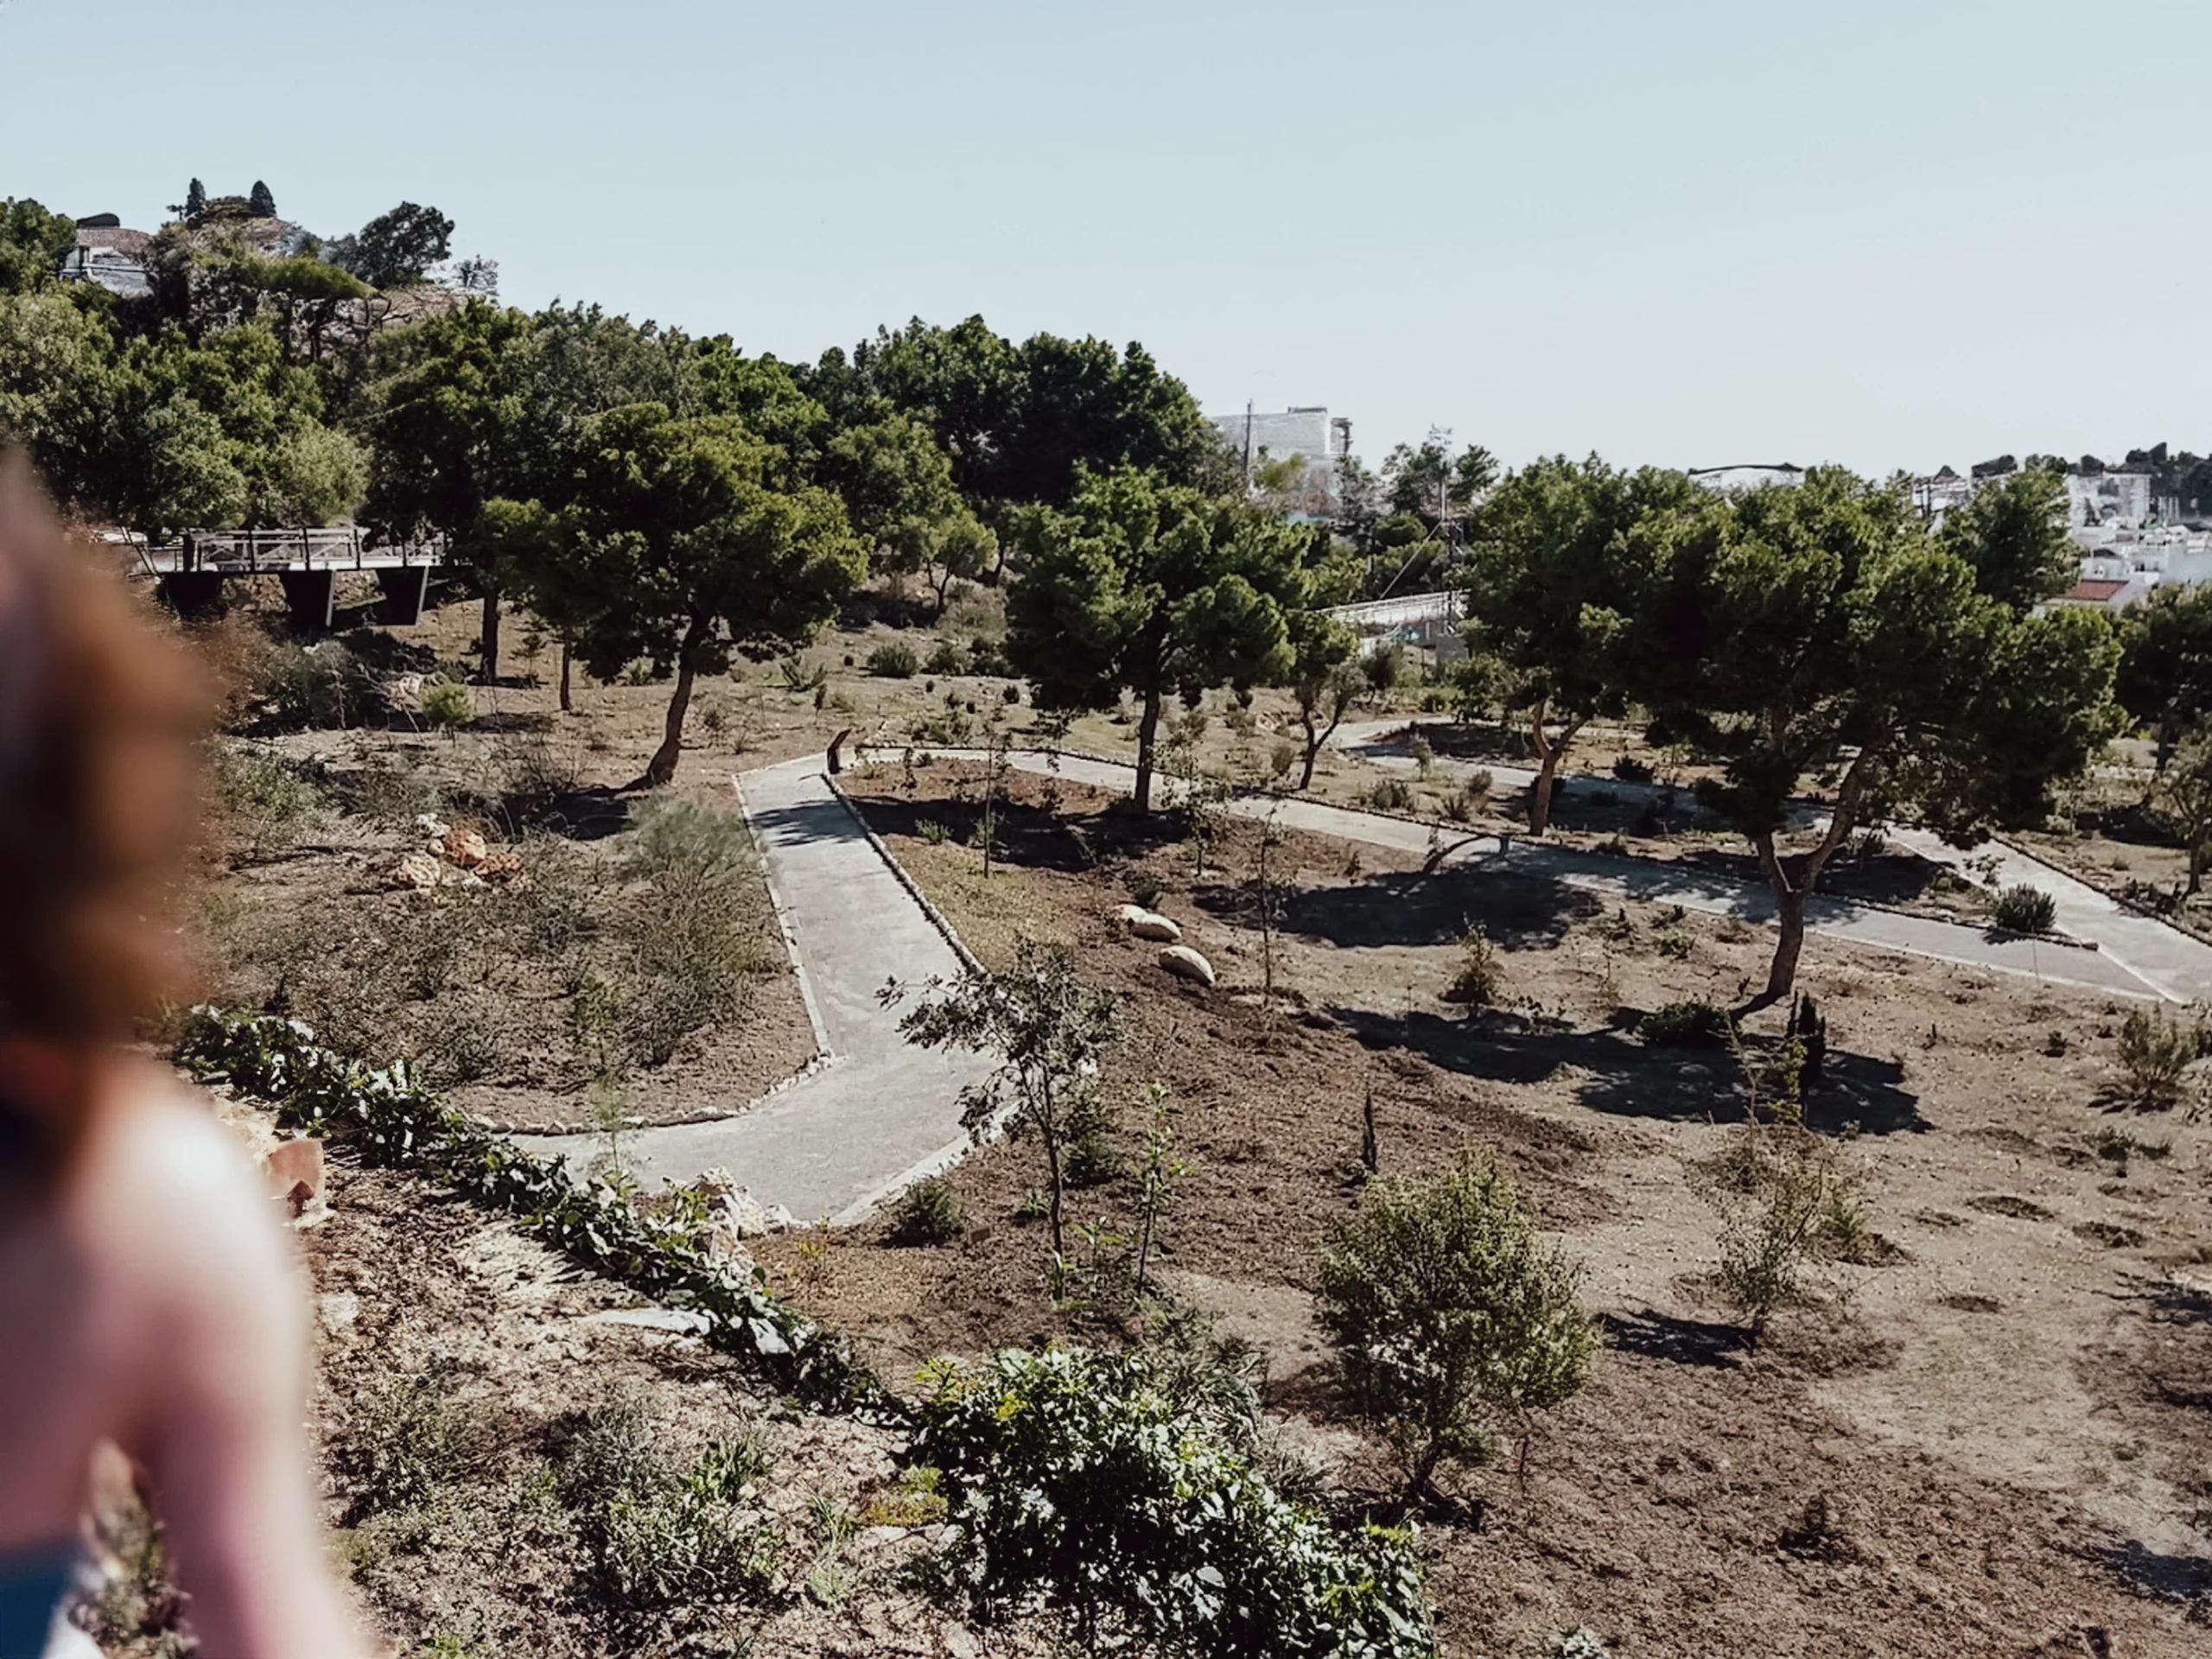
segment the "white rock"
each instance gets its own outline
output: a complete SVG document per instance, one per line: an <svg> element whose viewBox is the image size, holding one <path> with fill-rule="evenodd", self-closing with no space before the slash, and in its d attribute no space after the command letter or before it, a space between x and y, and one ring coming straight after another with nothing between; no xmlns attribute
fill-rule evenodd
<svg viewBox="0 0 2212 1659"><path fill-rule="evenodd" d="M1164 915L1135 906L1124 906L1121 917L1125 931L1135 938L1156 943L1174 944L1180 941L1182 935L1179 925Z"/></svg>
<svg viewBox="0 0 2212 1659"><path fill-rule="evenodd" d="M1192 947L1176 944L1162 950L1158 956L1159 965L1174 976L1198 982L1210 988L1216 984L1215 970L1205 957Z"/></svg>
<svg viewBox="0 0 2212 1659"><path fill-rule="evenodd" d="M790 1210L780 1205L768 1206L765 1213L766 1225L769 1230L780 1232L796 1230L800 1225Z"/></svg>

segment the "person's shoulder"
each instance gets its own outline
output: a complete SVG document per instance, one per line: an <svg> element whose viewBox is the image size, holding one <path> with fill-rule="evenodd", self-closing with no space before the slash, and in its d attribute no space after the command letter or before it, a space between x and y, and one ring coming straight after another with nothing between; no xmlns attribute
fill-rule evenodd
<svg viewBox="0 0 2212 1659"><path fill-rule="evenodd" d="M283 1252L270 1198L240 1139L216 1119L205 1099L154 1066L131 1065L117 1072L73 1179L78 1213L143 1281L172 1295L205 1290L230 1293L269 1282L283 1271Z"/></svg>

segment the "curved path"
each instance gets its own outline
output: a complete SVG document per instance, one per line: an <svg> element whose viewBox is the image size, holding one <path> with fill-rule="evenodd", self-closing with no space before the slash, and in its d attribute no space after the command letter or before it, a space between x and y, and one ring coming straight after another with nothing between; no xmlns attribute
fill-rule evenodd
<svg viewBox="0 0 2212 1659"><path fill-rule="evenodd" d="M2173 938L2202 956L2202 973L2191 959L2171 987L2125 956L2103 949L2089 950L1818 896L1808 905L1808 921L1812 931L1852 943L2130 997L2183 1001L2212 995L2212 950L2174 934ZM1688 865L1586 853L1520 838L1448 833L1441 840L1439 865L1493 868L1549 879L1605 898L1644 899L1765 924L1774 918L1773 897L1765 888ZM1225 810L1294 828L1423 856L1440 849L1430 824L1302 798L1248 795L1230 798ZM1127 763L1085 756L1016 750L1007 758L1016 767L1107 788L1127 789L1134 771ZM1356 732L1354 744L1387 759L1370 732ZM1529 773L1492 766L1493 777L1510 783ZM902 751L878 747L868 753L883 759ZM971 752L938 748L932 752L969 757ZM2083 925L2081 937L2096 938L2096 930ZM2076 930L2062 907L2061 925Z"/></svg>
<svg viewBox="0 0 2212 1659"><path fill-rule="evenodd" d="M953 979L963 970L958 957L880 855L850 809L828 786L818 756L746 772L737 782L741 805L759 841L826 1063L729 1119L628 1132L620 1138L622 1165L649 1187L662 1177L683 1182L714 1166L725 1169L763 1205L783 1205L800 1220L854 1220L915 1179L952 1163L969 1144L960 1125L960 1094L992 1069L985 1057L914 1049L897 1032L900 1010L882 1008L875 994L890 977L914 986L933 976ZM537 1153L575 1154L591 1144L586 1137L515 1137Z"/></svg>
<svg viewBox="0 0 2212 1659"><path fill-rule="evenodd" d="M1888 923L1872 925L1875 932L1895 931L1901 936L1896 948L2018 971L2018 948L2005 962L1960 953L1960 935L1989 947L2026 945L2044 976L2183 1002L2212 1000L2212 947L2158 919L2129 910L2099 889L2005 843L1995 841L1969 855L1924 830L1883 825L1881 834L1891 842L1964 875L1967 858L1996 857L1999 886L2026 885L2050 894L2056 903L2056 925L2066 935L2096 943L2109 970L2082 973L2082 951L1988 933L1962 925L1925 922L1942 933L1904 943L1904 928L1886 925L1923 920L1833 900L1815 900L1815 915L1826 910L1821 931L1870 938L1859 919L1885 917ZM1345 722L1332 740L1337 746L1381 766L1411 771L1415 764L1403 742L1391 740L1411 722L1401 720ZM1532 769L1493 762L1474 763L1437 756L1431 765L1446 778L1487 769L1499 785L1526 789L1535 779ZM1602 778L1561 776L1557 788L1603 789L1623 799L1658 794L1658 786ZM1671 893L1657 895L1696 908L1690 899ZM1764 919L1771 915L1770 900L1761 912L1738 912Z"/></svg>

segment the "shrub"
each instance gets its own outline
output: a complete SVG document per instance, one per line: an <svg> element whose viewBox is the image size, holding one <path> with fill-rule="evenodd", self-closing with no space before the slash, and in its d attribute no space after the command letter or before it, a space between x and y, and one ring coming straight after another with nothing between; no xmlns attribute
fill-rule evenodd
<svg viewBox="0 0 2212 1659"><path fill-rule="evenodd" d="M246 701L259 707L273 723L287 728L353 727L383 712L386 702L373 672L352 652L335 640L324 640L310 647L264 642L252 655L244 671Z"/></svg>
<svg viewBox="0 0 2212 1659"><path fill-rule="evenodd" d="M301 766L280 755L237 750L226 747L217 751L215 772L216 795L251 855L257 858L294 845L321 803L321 791Z"/></svg>
<svg viewBox="0 0 2212 1659"><path fill-rule="evenodd" d="M1718 1287L1758 1338L1775 1311L1813 1300L1813 1270L1849 1257L1866 1236L1862 1178L1838 1145L1787 1116L1773 1124L1750 1123L1736 1132L1730 1147L1694 1172L1697 1183L1722 1217Z"/></svg>
<svg viewBox="0 0 2212 1659"><path fill-rule="evenodd" d="M872 676L902 679L913 677L919 669L918 658L913 648L902 642L892 642L871 650L867 661L867 671Z"/></svg>
<svg viewBox="0 0 2212 1659"><path fill-rule="evenodd" d="M1125 876L1124 885L1132 902L1149 910L1156 907L1165 891L1163 879L1141 865L1131 867Z"/></svg>
<svg viewBox="0 0 2212 1659"><path fill-rule="evenodd" d="M1621 781L1639 784L1649 784L1655 777L1654 769L1650 764L1637 757L1624 754L1616 758L1611 767L1612 776Z"/></svg>
<svg viewBox="0 0 2212 1659"><path fill-rule="evenodd" d="M1002 690L1002 700L1007 706L1016 706L1020 704L1021 697L1020 686L1017 683L1009 683Z"/></svg>
<svg viewBox="0 0 2212 1659"><path fill-rule="evenodd" d="M1286 778L1301 758L1299 745L1284 739L1273 744L1269 756L1270 775L1278 779Z"/></svg>
<svg viewBox="0 0 2212 1659"><path fill-rule="evenodd" d="M1645 1043L1656 1046L1718 1046L1728 1040L1734 1028L1728 1013L1703 1000L1669 1003L1643 1018L1637 1027L1638 1034Z"/></svg>
<svg viewBox="0 0 2212 1659"><path fill-rule="evenodd" d="M947 639L938 643L923 665L925 671L931 675L954 677L966 673L968 667L967 659L957 645Z"/></svg>
<svg viewBox="0 0 2212 1659"><path fill-rule="evenodd" d="M1255 1467L1260 1419L1250 1386L1225 1370L1169 1356L1005 1351L978 1368L944 1360L929 1368L913 1457L940 1470L954 1536L945 1553L945 1583L981 1612L1040 1605L1065 1622L1086 1651L1113 1644L1179 1659L1300 1659L1301 1656L1359 1655L1382 1659L1434 1654L1418 1560L1406 1535L1382 1527L1337 1528L1319 1510L1280 1494Z"/></svg>
<svg viewBox="0 0 2212 1659"><path fill-rule="evenodd" d="M725 1599L765 1588L775 1565L775 1534L765 1524L747 1519L738 1506L742 1488L765 1473L769 1460L764 1445L750 1438L714 1443L688 1468L673 1467L658 1442L662 1430L633 1399L623 1398L586 1412L564 1450L556 1476L562 1497L577 1518L607 1588L617 1601L634 1608L660 1607L679 1601Z"/></svg>
<svg viewBox="0 0 2212 1659"><path fill-rule="evenodd" d="M925 1177L908 1186L898 1201L892 1235L899 1243L913 1245L938 1245L958 1236L964 1230L964 1222L958 1199L949 1179L942 1175Z"/></svg>
<svg viewBox="0 0 2212 1659"><path fill-rule="evenodd" d="M1430 1490L1435 1470L1446 1459L1472 1465L1490 1457L1499 1426L1526 1429L1531 1415L1561 1405L1586 1382L1596 1344L1595 1328L1578 1301L1580 1270L1554 1247L1541 1243L1509 1178L1487 1161L1470 1160L1432 1179L1379 1178L1364 1187L1357 1211L1335 1227L1318 1263L1317 1313L1333 1344L1354 1410L1380 1428L1402 1465L1409 1494Z"/></svg>
<svg viewBox="0 0 2212 1659"><path fill-rule="evenodd" d="M1393 778L1377 783L1367 792L1366 802L1373 810L1384 812L1412 813L1417 806L1417 797L1412 786L1403 780Z"/></svg>
<svg viewBox="0 0 2212 1659"><path fill-rule="evenodd" d="M1469 927L1457 941L1461 958L1444 999L1477 1009L1494 1006L1499 1001L1504 985L1504 973L1496 949L1479 927Z"/></svg>
<svg viewBox="0 0 2212 1659"><path fill-rule="evenodd" d="M339 1442L335 1461L347 1488L349 1525L379 1513L418 1506L429 1501L441 1486L465 1479L482 1461L489 1446L484 1414L475 1406L455 1401L453 1377L442 1370L420 1376L385 1376L353 1398Z"/></svg>
<svg viewBox="0 0 2212 1659"><path fill-rule="evenodd" d="M469 723L474 718L473 697L468 687L461 682L442 677L428 681L423 687L419 703L424 720L433 729L450 733Z"/></svg>
<svg viewBox="0 0 2212 1659"><path fill-rule="evenodd" d="M1993 904L1993 918L1997 927L2029 935L2049 933L2056 920L2056 899L2051 894L2024 883L2009 887L1998 894Z"/></svg>
<svg viewBox="0 0 2212 1659"><path fill-rule="evenodd" d="M1433 770L1435 758L1433 747L1426 738L1415 734L1409 741L1408 752L1415 765L1417 777L1427 780Z"/></svg>
<svg viewBox="0 0 2212 1659"><path fill-rule="evenodd" d="M2186 1068L2204 1052L2204 1033L2201 1027L2186 1026L2167 1016L2163 1011L2139 1007L2129 1014L2120 1033L2118 1052L2133 1095L2147 1102L2168 1104L2178 1097Z"/></svg>

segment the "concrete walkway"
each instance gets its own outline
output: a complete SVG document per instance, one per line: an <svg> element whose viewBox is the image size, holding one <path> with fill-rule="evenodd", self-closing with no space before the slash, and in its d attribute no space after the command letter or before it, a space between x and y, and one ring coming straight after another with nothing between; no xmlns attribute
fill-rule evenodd
<svg viewBox="0 0 2212 1659"><path fill-rule="evenodd" d="M632 1131L620 1137L622 1163L650 1189L664 1177L683 1182L713 1166L727 1169L762 1205L784 1205L801 1220L854 1221L913 1179L954 1161L969 1143L959 1123L959 1095L992 1069L986 1057L914 1049L896 1029L902 1010L880 1007L875 994L890 977L913 987L933 976L954 980L963 969L950 946L883 861L848 807L828 787L818 756L747 772L737 782L741 806L756 835L798 956L800 980L830 1063L737 1116L716 1122ZM593 1147L588 1137L516 1137L532 1151L582 1160Z"/></svg>
<svg viewBox="0 0 2212 1659"><path fill-rule="evenodd" d="M1817 896L1808 907L1808 926L1815 932L1866 946L2134 998L2183 1000L2212 995L2212 950L2195 946L2205 957L2201 980L2192 968L2171 988L2131 958ZM1446 825L1439 865L1485 868L1552 880L1611 901L1633 898L1767 925L1775 914L1770 891L1683 863L1606 856L1522 839L1452 833ZM1425 857L1438 847L1430 825L1301 798L1247 795L1230 798L1224 810L1256 820L1273 817L1281 825ZM1020 769L1109 789L1128 790L1134 769L1124 762L1017 749L1008 761ZM869 759L890 760L904 751L885 747L867 751ZM939 748L933 753L980 759L980 753ZM1161 779L1162 803L1173 804L1172 785ZM1494 777L1509 777L1515 769L1491 767Z"/></svg>
<svg viewBox="0 0 2212 1659"><path fill-rule="evenodd" d="M1957 925L1929 922L1928 925L1999 944L2028 944L2047 977L2069 979L2139 993L2145 990L2177 1003L2212 1000L2212 947L2162 921L2129 910L2093 886L1998 841L1962 851L1924 830L1877 825L1886 842L1974 880L1964 868L1967 859L1996 858L1998 886L2025 885L2050 894L2056 904L2056 927L2071 938L2094 942L2109 966L2122 971L2079 974L2081 951L2057 945L2008 940ZM1333 739L1336 746L1392 770L1413 771L1415 765L1404 743L1391 739L1408 725L1408 720L1346 722ZM1499 789L1525 789L1535 781L1534 770L1509 765L1471 762L1439 756L1431 764L1435 774L1450 779L1487 769ZM1556 787L1580 794L1603 790L1624 801L1661 793L1660 786L1584 775L1558 779ZM1919 952L1961 960L1947 936L1929 936ZM1859 931L1853 916L1830 916L1821 930L1848 937ZM1897 923L1921 919L1843 905L1858 918L1885 916ZM1821 811L1808 804L1801 817L1805 828L1826 822ZM1815 908L1839 908L1834 901L1815 900Z"/></svg>

